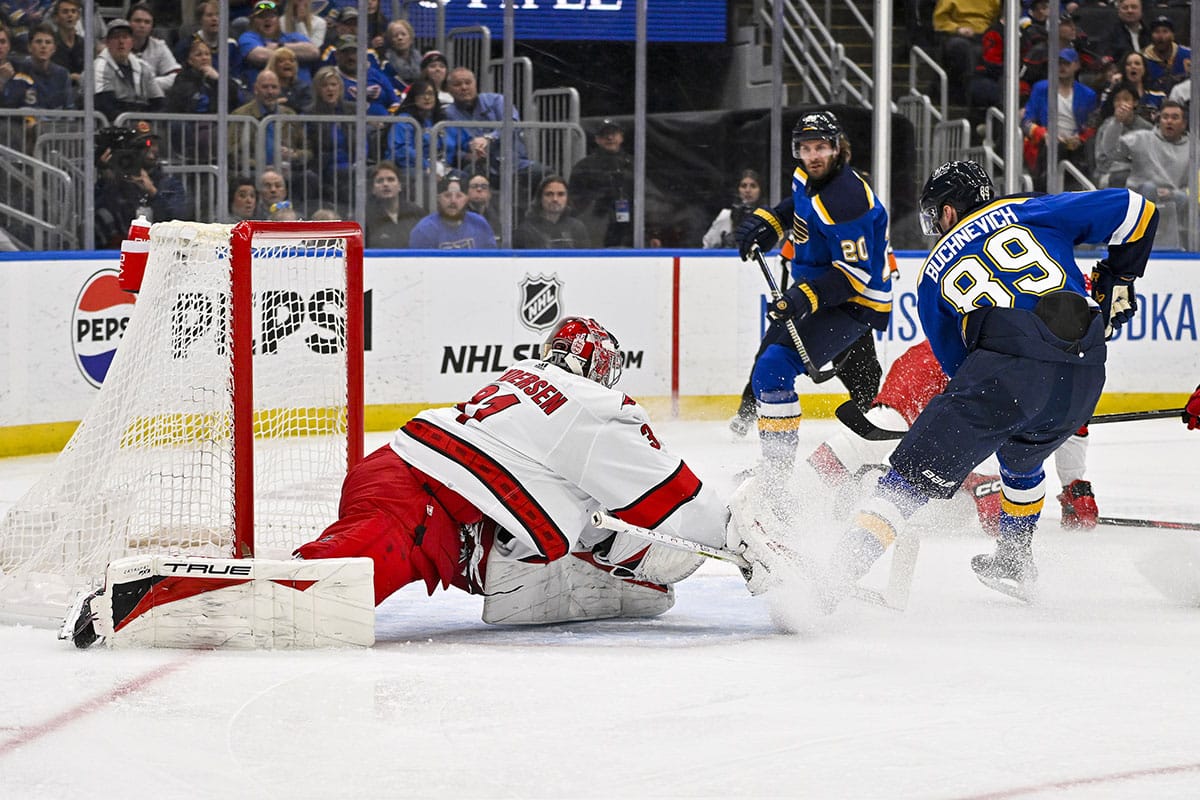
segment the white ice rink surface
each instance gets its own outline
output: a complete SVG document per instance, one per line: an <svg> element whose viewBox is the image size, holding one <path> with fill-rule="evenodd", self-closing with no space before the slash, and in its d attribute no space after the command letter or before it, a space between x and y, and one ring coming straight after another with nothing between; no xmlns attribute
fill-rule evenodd
<svg viewBox="0 0 1200 800"><path fill-rule="evenodd" d="M982 587L968 568L971 555L992 549L966 505L952 501L927 517L945 526L925 534L907 613L850 603L800 635L775 630L765 599L750 597L733 568L713 562L679 586L677 607L656 620L585 623L534 629L494 628L479 621L480 599L449 591L428 598L415 585L393 597L379 609L377 645L372 650L287 652L77 651L46 630L0 626L0 798L613 798L640 797L975 798L1200 798L1200 608L1180 607L1151 588L1133 564L1171 545L1200 544L1200 533L1110 527L1083 534L1059 529L1054 470L1048 464L1050 492L1036 549L1042 574L1040 604L1029 607ZM1172 420L1093 426L1088 466L1102 515L1200 522L1200 436ZM720 423L660 423L655 432L724 493L758 454L756 440L735 441ZM0 512L14 501L52 459L39 457L0 461ZM836 428L833 422L809 421L803 427L802 453ZM839 527L822 513L810 521L817 535ZM881 583L887 558L865 581ZM804 468L799 483L812 495Z"/></svg>

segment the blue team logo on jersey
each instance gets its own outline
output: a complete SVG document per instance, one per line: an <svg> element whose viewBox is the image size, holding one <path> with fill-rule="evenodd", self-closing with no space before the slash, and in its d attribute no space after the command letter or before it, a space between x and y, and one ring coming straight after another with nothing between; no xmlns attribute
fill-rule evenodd
<svg viewBox="0 0 1200 800"><path fill-rule="evenodd" d="M530 275L526 274L519 286L520 321L526 327L535 331L542 331L552 326L560 317L563 287L556 275Z"/></svg>
<svg viewBox="0 0 1200 800"><path fill-rule="evenodd" d="M134 307L136 296L122 290L118 283L119 270L105 269L95 273L86 280L78 296L72 316L72 348L78 368L87 382L98 389L103 382Z"/></svg>

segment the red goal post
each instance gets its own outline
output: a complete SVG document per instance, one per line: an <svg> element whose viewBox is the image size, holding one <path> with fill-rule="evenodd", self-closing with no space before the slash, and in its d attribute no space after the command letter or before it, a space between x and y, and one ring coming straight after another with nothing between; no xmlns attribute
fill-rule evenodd
<svg viewBox="0 0 1200 800"><path fill-rule="evenodd" d="M345 245L347 424L347 470L363 457L364 402L363 355L364 346L362 261L363 253L363 233L358 223L337 221L321 222L279 222L246 220L235 225L231 233L231 282L233 286L231 324L234 363L253 364L253 344L252 269L255 241L286 241L301 237L321 239L344 239ZM234 420L235 519L234 524L234 557L251 557L254 553L254 412L253 367L247 370L235 370L233 374Z"/></svg>

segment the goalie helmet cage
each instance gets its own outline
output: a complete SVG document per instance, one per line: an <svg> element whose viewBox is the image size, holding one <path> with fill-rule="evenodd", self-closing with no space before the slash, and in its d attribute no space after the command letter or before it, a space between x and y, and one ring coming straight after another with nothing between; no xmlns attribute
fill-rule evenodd
<svg viewBox="0 0 1200 800"><path fill-rule="evenodd" d="M133 312L102 387L87 414L48 472L0 519L0 619L41 624L58 621L77 592L99 584L110 560L147 553L227 557L285 557L336 519L340 487L348 468L363 457L363 305L361 228L350 222L244 222L234 226L177 222L154 224L145 278Z"/></svg>

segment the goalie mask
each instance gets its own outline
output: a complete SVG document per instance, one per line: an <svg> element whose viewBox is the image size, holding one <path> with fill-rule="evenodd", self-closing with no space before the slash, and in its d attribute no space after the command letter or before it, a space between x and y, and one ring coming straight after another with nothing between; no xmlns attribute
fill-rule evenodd
<svg viewBox="0 0 1200 800"><path fill-rule="evenodd" d="M623 356L616 338L593 319L580 317L566 317L560 321L542 345L541 356L543 360L608 387L614 386L621 376Z"/></svg>
<svg viewBox="0 0 1200 800"><path fill-rule="evenodd" d="M930 236L940 236L947 232L940 229L941 209L946 205L953 207L961 218L972 211L992 201L996 195L991 179L979 164L969 161L952 161L944 164L933 172L923 187L920 199L920 217L923 234Z"/></svg>

